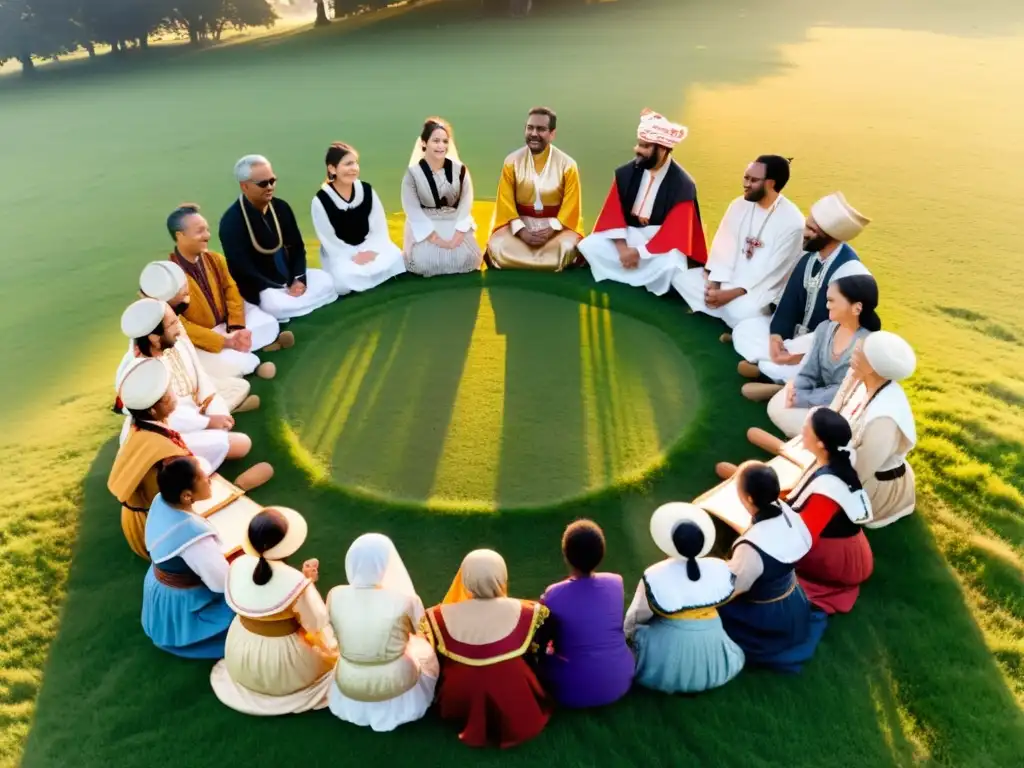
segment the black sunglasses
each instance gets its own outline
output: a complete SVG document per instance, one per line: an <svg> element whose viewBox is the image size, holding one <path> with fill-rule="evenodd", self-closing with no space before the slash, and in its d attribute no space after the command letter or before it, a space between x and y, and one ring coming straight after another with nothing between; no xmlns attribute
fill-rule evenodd
<svg viewBox="0 0 1024 768"><path fill-rule="evenodd" d="M250 180L250 182L261 188L266 188L270 186L276 185L277 181L278 181L277 177L271 177L261 181L254 181Z"/></svg>

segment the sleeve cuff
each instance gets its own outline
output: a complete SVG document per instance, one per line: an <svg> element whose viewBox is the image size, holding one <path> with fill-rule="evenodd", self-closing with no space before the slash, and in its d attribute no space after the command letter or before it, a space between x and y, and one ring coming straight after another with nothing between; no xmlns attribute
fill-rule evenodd
<svg viewBox="0 0 1024 768"><path fill-rule="evenodd" d="M411 227L414 238L417 243L424 241L434 233L435 229L429 219L425 219L421 221L411 222Z"/></svg>
<svg viewBox="0 0 1024 768"><path fill-rule="evenodd" d="M551 229L557 232L562 230L563 226L559 219L555 217L551 217L549 220L549 225Z"/></svg>
<svg viewBox="0 0 1024 768"><path fill-rule="evenodd" d="M640 259L644 260L652 258L653 255L647 250L646 246L637 246L636 249L638 251Z"/></svg>
<svg viewBox="0 0 1024 768"><path fill-rule="evenodd" d="M475 230L475 220L470 216L467 217L459 221L455 230L465 233Z"/></svg>
<svg viewBox="0 0 1024 768"><path fill-rule="evenodd" d="M517 235L525 226L521 219L517 218L512 220L509 225L511 231L513 235Z"/></svg>

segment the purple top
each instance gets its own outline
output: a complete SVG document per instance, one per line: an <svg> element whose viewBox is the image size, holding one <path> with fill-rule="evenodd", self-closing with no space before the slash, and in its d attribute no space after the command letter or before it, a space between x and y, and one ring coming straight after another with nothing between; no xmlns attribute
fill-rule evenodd
<svg viewBox="0 0 1024 768"><path fill-rule="evenodd" d="M589 707L609 704L620 698L629 690L635 669L635 660L626 643L623 627L624 589L622 577L612 573L597 573L587 578L569 579L550 586L541 597L541 602L551 610L548 635L552 639L553 653L541 654L540 669L548 690L561 705L569 707Z"/></svg>

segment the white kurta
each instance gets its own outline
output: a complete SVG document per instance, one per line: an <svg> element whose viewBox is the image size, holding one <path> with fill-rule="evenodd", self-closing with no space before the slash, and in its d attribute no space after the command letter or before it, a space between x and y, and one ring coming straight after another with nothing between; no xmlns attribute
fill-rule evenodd
<svg viewBox="0 0 1024 768"><path fill-rule="evenodd" d="M276 342L280 332L280 323L275 317L253 304L245 301L244 305L246 329L251 332L252 342L252 351L246 352L225 348L216 353L197 349L196 352L202 364L211 375L218 378L241 377L252 374L261 363L255 352ZM228 333L226 324L221 324L211 329L225 337Z"/></svg>
<svg viewBox="0 0 1024 768"><path fill-rule="evenodd" d="M644 227L629 227L595 232L580 241L578 248L590 266L595 281L612 280L636 287L643 287L655 295L662 295L667 292L676 273L685 270L687 262L685 255L677 249L659 254L651 254L646 247L659 231L661 227L652 225ZM649 219L659 190L670 166L667 162L657 171L644 170L632 209L633 214L641 219ZM628 246L638 249L640 261L636 269L626 269L622 264L614 240L624 240Z"/></svg>
<svg viewBox="0 0 1024 768"><path fill-rule="evenodd" d="M672 284L692 309L722 319L733 329L743 320L763 314L770 304L777 302L783 291L790 272L800 257L804 217L797 206L782 194L768 210L739 196L730 204L713 239L706 267L687 270L676 275ZM724 290L742 288L747 292L717 310L707 307L703 299L706 281L718 282ZM762 246L753 250L753 257L747 258L746 251L748 238L762 242ZM705 268L710 274L705 277Z"/></svg>
<svg viewBox="0 0 1024 768"><path fill-rule="evenodd" d="M293 318L304 316L337 300L338 296L333 280L329 274L323 270L309 267L306 272L306 292L299 296L291 296L285 288L268 288L260 291L260 308L281 322L285 322Z"/></svg>
<svg viewBox="0 0 1024 768"><path fill-rule="evenodd" d="M321 261L326 272L332 277L336 291L341 295L368 290L406 271L402 250L390 240L385 210L376 192L371 189L372 203L369 219L369 231L363 243L357 246L351 245L337 237L323 204L318 196L314 196L311 205L312 220L320 243ZM353 187L353 199L347 202L336 192L331 184L325 183L322 188L339 210L347 210L361 206L364 200L364 187L357 181ZM352 260L360 251L371 251L377 254L376 258L365 264L357 264Z"/></svg>
<svg viewBox="0 0 1024 768"><path fill-rule="evenodd" d="M732 335L734 348L743 359L757 363L761 373L778 383L785 383L792 380L803 366L803 358L799 363L782 365L772 362L770 355L771 317L761 314L757 316L743 320L733 327ZM813 333L808 333L785 341L783 346L789 354L807 355L813 345Z"/></svg>
<svg viewBox="0 0 1024 768"><path fill-rule="evenodd" d="M182 333L174 347L159 357L171 374L171 384L177 396L177 405L166 421L169 428L180 433L185 443L193 454L206 460L214 472L224 461L229 451L229 431L209 428L210 415L229 415L228 406L216 391L211 378L205 371L187 334ZM133 346L122 360L115 378L115 388L119 387L120 382L129 365L135 358ZM120 436L120 445L127 439L132 421L131 417L126 417ZM201 404L212 396L205 415L200 412Z"/></svg>

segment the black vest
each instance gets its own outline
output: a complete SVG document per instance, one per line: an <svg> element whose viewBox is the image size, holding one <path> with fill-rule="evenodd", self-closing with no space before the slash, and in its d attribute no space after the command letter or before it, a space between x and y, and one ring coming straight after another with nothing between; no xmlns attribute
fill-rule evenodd
<svg viewBox="0 0 1024 768"><path fill-rule="evenodd" d="M315 195L320 201L330 221L336 235L339 239L351 246L360 246L365 240L369 233L369 220L373 204L372 188L367 182L359 181L363 190L363 200L358 206L345 210L339 209L328 192L322 187Z"/></svg>
<svg viewBox="0 0 1024 768"><path fill-rule="evenodd" d="M432 170L425 158L420 160L419 166L425 177L434 202L434 208L451 207L457 207L458 200L449 201L447 197L443 198L440 197L434 178ZM454 174L453 161L447 157L444 161L444 173L449 184L453 182ZM466 173L466 166L461 164L459 177L460 185L460 195Z"/></svg>
<svg viewBox="0 0 1024 768"><path fill-rule="evenodd" d="M672 208L680 203L693 201L699 221L695 181L678 164L669 160L670 165L660 186L653 205L649 222L649 226L662 226ZM643 169L630 162L617 169L614 175L625 220L628 227L639 227L643 226L631 211L639 193L641 181L643 177Z"/></svg>

